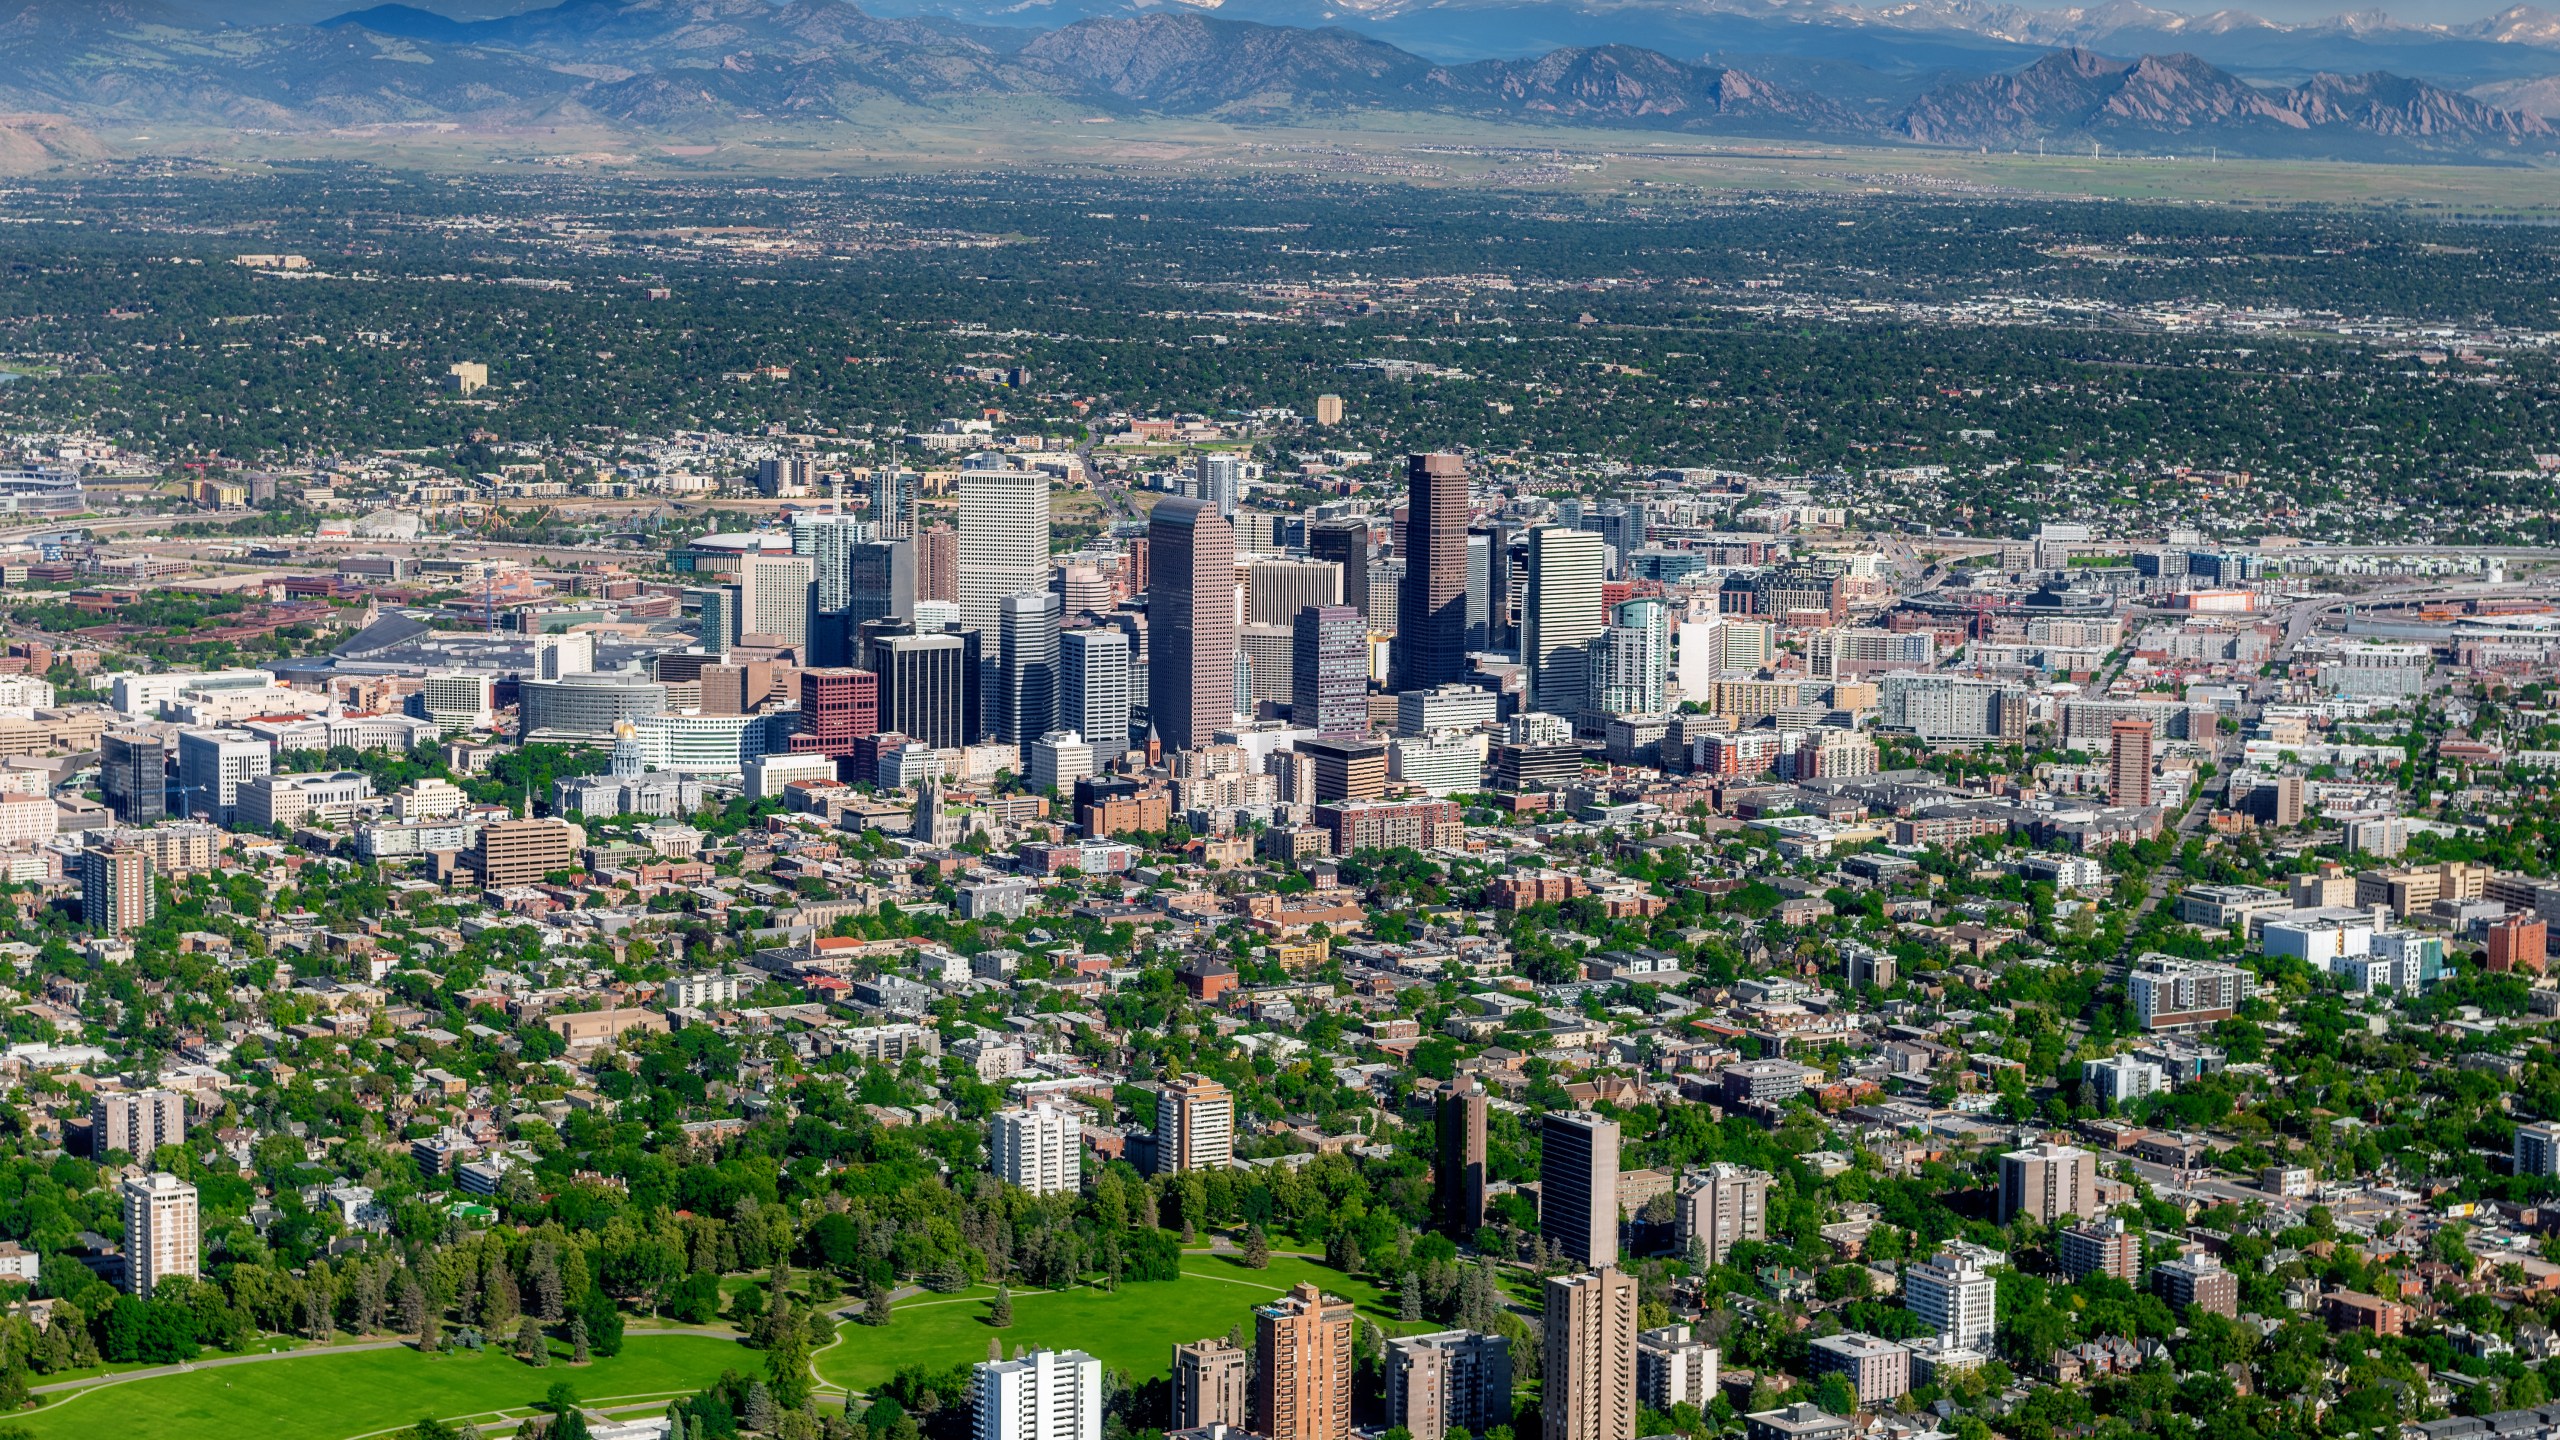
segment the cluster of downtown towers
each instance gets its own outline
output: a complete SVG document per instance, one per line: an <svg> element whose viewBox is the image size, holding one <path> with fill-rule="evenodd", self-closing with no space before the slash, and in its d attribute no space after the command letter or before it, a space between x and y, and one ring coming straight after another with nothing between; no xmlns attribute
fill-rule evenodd
<svg viewBox="0 0 2560 1440"><path fill-rule="evenodd" d="M1097 625L1061 628L1067 606L1050 549L1050 478L1017 469L965 469L957 476L957 534L918 532L911 489L874 499L872 541L823 514L795 520L795 556L762 563L805 566L784 606L806 594L808 652L818 665L851 663L877 677L878 728L946 748L992 740L1023 747L1055 732L1076 731L1104 765L1149 734L1167 751L1199 747L1252 708L1236 593L1238 541L1231 519L1232 493L1160 500L1128 558L1130 591L1144 596L1143 615L1117 610ZM1372 594L1372 532L1365 516L1310 522L1305 543L1313 562L1341 570L1320 598L1288 617L1288 711L1295 724L1331 738L1367 735L1375 630L1392 630L1389 688L1418 691L1466 681L1470 653L1514 638L1487 625L1488 597L1509 587L1488 573L1487 546L1470 534L1470 481L1458 456L1425 453L1407 458L1408 494L1388 594ZM1605 556L1599 535L1555 526L1532 532L1518 640L1535 704L1573 714L1595 685L1589 646L1601 637ZM705 620L709 645L767 626L751 561L732 615ZM939 592L955 603L940 608L916 603ZM1639 667L1661 675L1660 648Z"/></svg>

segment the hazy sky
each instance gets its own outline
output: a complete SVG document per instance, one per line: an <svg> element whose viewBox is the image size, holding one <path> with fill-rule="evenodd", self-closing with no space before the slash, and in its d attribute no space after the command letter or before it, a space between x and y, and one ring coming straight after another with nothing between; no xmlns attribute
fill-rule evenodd
<svg viewBox="0 0 2560 1440"><path fill-rule="evenodd" d="M378 0L175 0L181 6L251 24L318 20L382 2ZM2397 0L2378 7L2405 21L2424 23L2458 23L2475 21L2507 7L2513 0ZM2368 8L2351 0L2228 0L2228 7L2291 23L2322 19L2351 9ZM545 7L557 0L400 0L414 6L458 18L477 18ZM2144 0L2156 8L2201 14L2226 7L2215 0ZM918 7L910 0L871 0L876 9L904 14ZM2560 0L2526 0L2548 7L2560 8ZM2029 9L2063 8L2017 0ZM2105 0L2081 0L2081 4L2095 6ZM944 2L931 8L958 8ZM1872 5L1883 0L1862 0Z"/></svg>

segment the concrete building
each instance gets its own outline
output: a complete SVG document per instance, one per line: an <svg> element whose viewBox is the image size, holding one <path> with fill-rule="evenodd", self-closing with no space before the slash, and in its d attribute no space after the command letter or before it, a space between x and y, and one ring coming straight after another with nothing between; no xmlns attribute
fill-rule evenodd
<svg viewBox="0 0 2560 1440"><path fill-rule="evenodd" d="M200 816L228 826L235 818L242 787L272 772L272 749L264 740L239 730L188 730L179 734L179 788L184 816Z"/></svg>
<svg viewBox="0 0 2560 1440"><path fill-rule="evenodd" d="M1492 690L1469 684L1449 684L1426 690L1408 690L1397 694L1397 734L1404 736L1424 736L1451 730L1469 731L1498 722L1500 699Z"/></svg>
<svg viewBox="0 0 2560 1440"><path fill-rule="evenodd" d="M1352 1347L1355 1312L1351 1303L1323 1294L1312 1284L1300 1284L1280 1300L1256 1308L1256 1364L1252 1385L1252 1431L1266 1440L1348 1440L1352 1428L1356 1363Z"/></svg>
<svg viewBox="0 0 2560 1440"><path fill-rule="evenodd" d="M555 680L566 674L593 672L595 665L595 636L592 631L542 633L534 637L536 667L536 679Z"/></svg>
<svg viewBox="0 0 2560 1440"><path fill-rule="evenodd" d="M1088 628L1063 631L1060 636L1061 728L1076 732L1091 748L1096 773L1119 761L1128 751L1133 706L1131 644L1128 634L1117 628Z"/></svg>
<svg viewBox="0 0 2560 1440"><path fill-rule="evenodd" d="M495 724L495 674L466 670L429 671L421 680L419 693L414 702L418 716L434 724L443 735L490 730Z"/></svg>
<svg viewBox="0 0 2560 1440"><path fill-rule="evenodd" d="M1910 1391L1910 1352L1902 1346L1872 1335L1853 1332L1817 1338L1809 1346L1808 1367L1814 1377L1835 1373L1846 1376L1861 1406L1880 1406Z"/></svg>
<svg viewBox="0 0 2560 1440"><path fill-rule="evenodd" d="M586 846L585 832L581 827L556 818L533 818L502 821L482 827L477 848L470 853L470 865L484 889L533 883L555 871L576 869L575 854Z"/></svg>
<svg viewBox="0 0 2560 1440"><path fill-rule="evenodd" d="M1317 737L1297 740L1294 752L1312 767L1314 803L1324 805L1370 800L1384 795L1389 777L1387 744L1363 739L1338 739Z"/></svg>
<svg viewBox="0 0 2560 1440"><path fill-rule="evenodd" d="M720 1005L735 1005L751 986L737 974L706 972L667 979L662 986L662 1002L668 1010L703 1009Z"/></svg>
<svg viewBox="0 0 2560 1440"><path fill-rule="evenodd" d="M2068 1216L2095 1218L2104 1208L2097 1199L2095 1157L2091 1152L2072 1146L2047 1143L2000 1156L1999 1218L2002 1224L2021 1214L2049 1226Z"/></svg>
<svg viewBox="0 0 2560 1440"><path fill-rule="evenodd" d="M1508 1339L1459 1329L1400 1338L1389 1341L1386 1362L1386 1404L1389 1427L1402 1426L1417 1440L1440 1440L1454 1427L1480 1437L1493 1425L1509 1425L1512 1413L1512 1369Z"/></svg>
<svg viewBox="0 0 2560 1440"><path fill-rule="evenodd" d="M344 823L353 819L361 807L374 798L371 776L353 771L326 774L266 775L242 785L236 810L236 824L286 829L307 823Z"/></svg>
<svg viewBox="0 0 2560 1440"><path fill-rule="evenodd" d="M603 741L615 735L619 726L668 711L667 686L635 671L564 675L556 681L523 680L518 683L519 739L530 741Z"/></svg>
<svg viewBox="0 0 2560 1440"><path fill-rule="evenodd" d="M2091 1273L2104 1274L2131 1284L2138 1278L2142 1251L2140 1239L2120 1216L2086 1220L2055 1233L2056 1258L2063 1273L2073 1281Z"/></svg>
<svg viewBox="0 0 2560 1440"><path fill-rule="evenodd" d="M139 1298L148 1299L161 1281L177 1277L196 1279L200 1274L200 1219L198 1191L193 1185L162 1171L125 1179L121 1188L125 1229L125 1288Z"/></svg>
<svg viewBox="0 0 2560 1440"><path fill-rule="evenodd" d="M2513 1138L2513 1173L2519 1176L2542 1177L2560 1175L2560 1127L2542 1123L2518 1125Z"/></svg>
<svg viewBox="0 0 2560 1440"><path fill-rule="evenodd" d="M1713 1163L1678 1195L1677 1207L1677 1241L1685 1255L1693 1240L1702 1245L1708 1264L1722 1264L1737 1242L1764 1242L1767 1238L1767 1197L1773 1178L1768 1173L1725 1162Z"/></svg>
<svg viewBox="0 0 2560 1440"><path fill-rule="evenodd" d="M1808 1400L1784 1408L1746 1415L1745 1440L1850 1440L1857 1431L1857 1422L1848 1417L1833 1415Z"/></svg>
<svg viewBox="0 0 2560 1440"><path fill-rule="evenodd" d="M1549 1277L1545 1283L1542 1346L1543 1440L1635 1440L1637 1415L1638 1286L1634 1278L1605 1264L1590 1273Z"/></svg>
<svg viewBox="0 0 2560 1440"><path fill-rule="evenodd" d="M150 860L139 847L119 845L78 851L78 877L80 882L83 922L90 928L121 935L149 923L157 909Z"/></svg>
<svg viewBox="0 0 2560 1440"><path fill-rule="evenodd" d="M1528 669L1527 707L1569 716L1581 714L1589 698L1588 647L1604 629L1605 545L1598 534L1549 524L1530 531L1528 580L1521 619L1523 663Z"/></svg>
<svg viewBox="0 0 2560 1440"><path fill-rule="evenodd" d="M2231 1017L2254 994L2255 978L2250 972L2231 966L2148 953L2140 958L2126 982L2137 1020L2149 1032L2180 1032L2205 1028Z"/></svg>
<svg viewBox="0 0 2560 1440"><path fill-rule="evenodd" d="M2093 1088L2102 1101L2117 1106L2130 1105L2152 1094L2165 1092L2170 1088L2165 1069L2155 1062L2140 1059L2130 1054L2122 1054L2082 1063L2082 1080Z"/></svg>
<svg viewBox="0 0 2560 1440"><path fill-rule="evenodd" d="M1904 1270L1904 1301L1906 1310L1953 1345L1986 1351L1994 1341L1997 1285L1979 1255L1950 1249Z"/></svg>
<svg viewBox="0 0 2560 1440"><path fill-rule="evenodd" d="M956 585L962 629L980 635L982 667L993 669L1001 621L999 604L1010 596L1047 593L1051 566L1051 507L1049 481L1045 474L1009 469L963 469L958 476L958 536ZM992 674L981 677L981 691L993 692L996 682Z"/></svg>
<svg viewBox="0 0 2560 1440"><path fill-rule="evenodd" d="M1075 781L1097 774L1095 749L1073 730L1052 730L1024 747L1024 782L1033 791L1056 791L1062 796L1071 794Z"/></svg>
<svg viewBox="0 0 2560 1440"><path fill-rule="evenodd" d="M1367 698L1369 671L1366 625L1358 610L1344 605L1306 606L1292 619L1291 712L1294 723L1330 738L1356 738L1367 734L1370 726Z"/></svg>
<svg viewBox="0 0 2560 1440"><path fill-rule="evenodd" d="M1081 1119L1076 1111L1061 1105L1035 1104L1001 1110L991 1117L989 1137L990 1169L998 1178L1036 1195L1073 1194L1081 1188Z"/></svg>
<svg viewBox="0 0 2560 1440"><path fill-rule="evenodd" d="M2152 1290L2181 1317L2189 1306L2196 1306L2228 1318L2238 1314L2238 1277L2226 1269L2210 1254L2201 1251L2154 1266L2151 1278Z"/></svg>
<svg viewBox="0 0 2560 1440"><path fill-rule="evenodd" d="M1482 736L1446 732L1428 737L1398 736L1388 742L1388 774L1392 781L1437 798L1482 790L1487 747Z"/></svg>
<svg viewBox="0 0 2560 1440"><path fill-rule="evenodd" d="M1591 1266L1612 1266L1619 1257L1617 1187L1621 1135L1619 1124L1591 1112L1549 1112L1542 1118L1539 1205L1540 1232L1571 1262Z"/></svg>
<svg viewBox="0 0 2560 1440"><path fill-rule="evenodd" d="M1100 1361L1080 1350L1057 1351L1041 1349L1012 1360L982 1362L974 1369L975 1440L1101 1440L1105 1397Z"/></svg>
<svg viewBox="0 0 2560 1440"><path fill-rule="evenodd" d="M92 1144L95 1155L115 1150L146 1162L160 1146L182 1144L186 1133L186 1102L184 1096L170 1090L104 1093L92 1103Z"/></svg>
<svg viewBox="0 0 2560 1440"><path fill-rule="evenodd" d="M1250 1419L1250 1357L1246 1351L1221 1339L1213 1338L1173 1346L1171 1421L1173 1430L1188 1430L1211 1426L1227 1426L1241 1432Z"/></svg>
<svg viewBox="0 0 2560 1440"><path fill-rule="evenodd" d="M1223 1085L1204 1077L1190 1076L1170 1081L1158 1089L1155 1122L1155 1167L1158 1174L1172 1174L1190 1170L1222 1170L1228 1167L1232 1154L1233 1127L1233 1098Z"/></svg>
<svg viewBox="0 0 2560 1440"><path fill-rule="evenodd" d="M741 560L738 587L740 636L767 636L775 643L805 652L809 641L817 572L815 559L803 556L751 555Z"/></svg>
<svg viewBox="0 0 2560 1440"><path fill-rule="evenodd" d="M2141 808L2153 804L2153 750L2154 728L2151 721L2142 719L2118 719L2110 722L2110 803L2120 807Z"/></svg>
<svg viewBox="0 0 2560 1440"><path fill-rule="evenodd" d="M1245 567L1247 590L1246 623L1256 625L1292 626L1301 610L1342 604L1342 574L1340 565L1322 560L1260 559Z"/></svg>
<svg viewBox="0 0 2560 1440"><path fill-rule="evenodd" d="M1684 1402L1704 1410L1717 1395L1719 1350L1693 1335L1688 1324L1676 1324L1639 1332L1637 1343L1637 1390L1639 1400L1648 1408L1665 1412Z"/></svg>

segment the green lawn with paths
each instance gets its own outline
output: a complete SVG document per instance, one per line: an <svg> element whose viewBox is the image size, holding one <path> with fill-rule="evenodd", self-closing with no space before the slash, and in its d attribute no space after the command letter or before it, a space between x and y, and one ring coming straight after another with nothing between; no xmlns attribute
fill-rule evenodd
<svg viewBox="0 0 2560 1440"><path fill-rule="evenodd" d="M335 1354L319 1349L289 1358L119 1383L51 1397L43 1408L10 1418L41 1440L74 1440L110 1433L122 1440L199 1440L212 1436L254 1436L261 1440L345 1440L411 1425L424 1415L450 1420L525 1414L556 1382L567 1381L587 1405L664 1398L701 1389L728 1369L761 1374L763 1356L732 1341L694 1335L655 1335L634 1331L619 1356L572 1368L562 1352L548 1368L534 1369L496 1350L428 1356L406 1348Z"/></svg>
<svg viewBox="0 0 2560 1440"><path fill-rule="evenodd" d="M428 1356L403 1348L357 1352L306 1351L292 1358L208 1368L49 1396L44 1407L11 1418L41 1440L80 1440L104 1432L126 1440L198 1440L204 1436L255 1435L261 1440L351 1440L397 1429L428 1415L451 1421L521 1416L563 1379L590 1405L646 1401L699 1390L728 1369L760 1374L764 1357L731 1341L696 1335L653 1334L635 1325L621 1355L575 1369L558 1353L551 1368L532 1369L498 1351ZM1083 1349L1140 1379L1166 1372L1172 1344L1221 1334L1250 1319L1251 1309L1305 1280L1356 1304L1364 1316L1389 1334L1428 1327L1398 1325L1392 1305L1374 1285L1297 1256L1273 1255L1266 1270L1248 1270L1230 1256L1186 1253L1180 1282L1125 1284L1120 1290L1014 1291L1015 1325L1002 1331L985 1324L994 1292L988 1287L899 1301L887 1328L843 1324L840 1342L817 1356L819 1375L836 1386L867 1389L912 1363L940 1368L985 1359L987 1343Z"/></svg>
<svg viewBox="0 0 2560 1440"><path fill-rule="evenodd" d="M876 1328L848 1322L839 1329L840 1342L816 1356L819 1374L833 1385L859 1390L878 1384L910 1364L937 1369L986 1359L989 1340L999 1341L1009 1354L1014 1346L1081 1349L1140 1380L1169 1371L1171 1345L1224 1334L1239 1323L1250 1326L1250 1311L1301 1282L1313 1282L1327 1293L1355 1302L1363 1316L1390 1335L1431 1327L1399 1324L1376 1286L1308 1259L1274 1254L1265 1270L1247 1269L1230 1256L1186 1252L1180 1281L1124 1284L1116 1293L1088 1287L1065 1291L1013 1290L1014 1325L1001 1331L987 1324L994 1291L984 1285L953 1294L928 1294L895 1302L889 1326Z"/></svg>

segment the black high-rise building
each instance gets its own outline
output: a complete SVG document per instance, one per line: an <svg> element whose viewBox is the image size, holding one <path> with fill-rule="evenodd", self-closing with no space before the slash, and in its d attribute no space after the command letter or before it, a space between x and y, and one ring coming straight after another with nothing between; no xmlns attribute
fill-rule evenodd
<svg viewBox="0 0 2560 1440"><path fill-rule="evenodd" d="M848 613L852 627L877 619L911 620L914 615L916 580L913 541L869 541L851 549Z"/></svg>
<svg viewBox="0 0 2560 1440"><path fill-rule="evenodd" d="M981 741L980 638L974 630L916 635L910 622L873 621L862 627L864 667L878 677L879 731L903 734L939 748L956 748Z"/></svg>
<svg viewBox="0 0 2560 1440"><path fill-rule="evenodd" d="M1434 1169L1435 1221L1449 1237L1462 1242L1472 1236L1483 1220L1487 1166L1487 1096L1472 1079L1461 1079L1434 1102L1436 1157Z"/></svg>
<svg viewBox="0 0 2560 1440"><path fill-rule="evenodd" d="M1398 606L1395 681L1397 689L1425 689L1457 681L1465 671L1469 493L1464 464L1455 454L1419 454L1408 457L1408 510L1399 554L1406 564Z"/></svg>
<svg viewBox="0 0 2560 1440"><path fill-rule="evenodd" d="M1365 519L1336 519L1314 523L1308 530L1308 550L1315 559L1333 562L1341 566L1343 577L1343 601L1367 617L1370 613L1368 578L1372 552L1369 525Z"/></svg>
<svg viewBox="0 0 2560 1440"><path fill-rule="evenodd" d="M167 744L161 735L146 732L124 733L108 732L101 739L100 786L104 801L120 824L136 826L154 825L167 816Z"/></svg>

